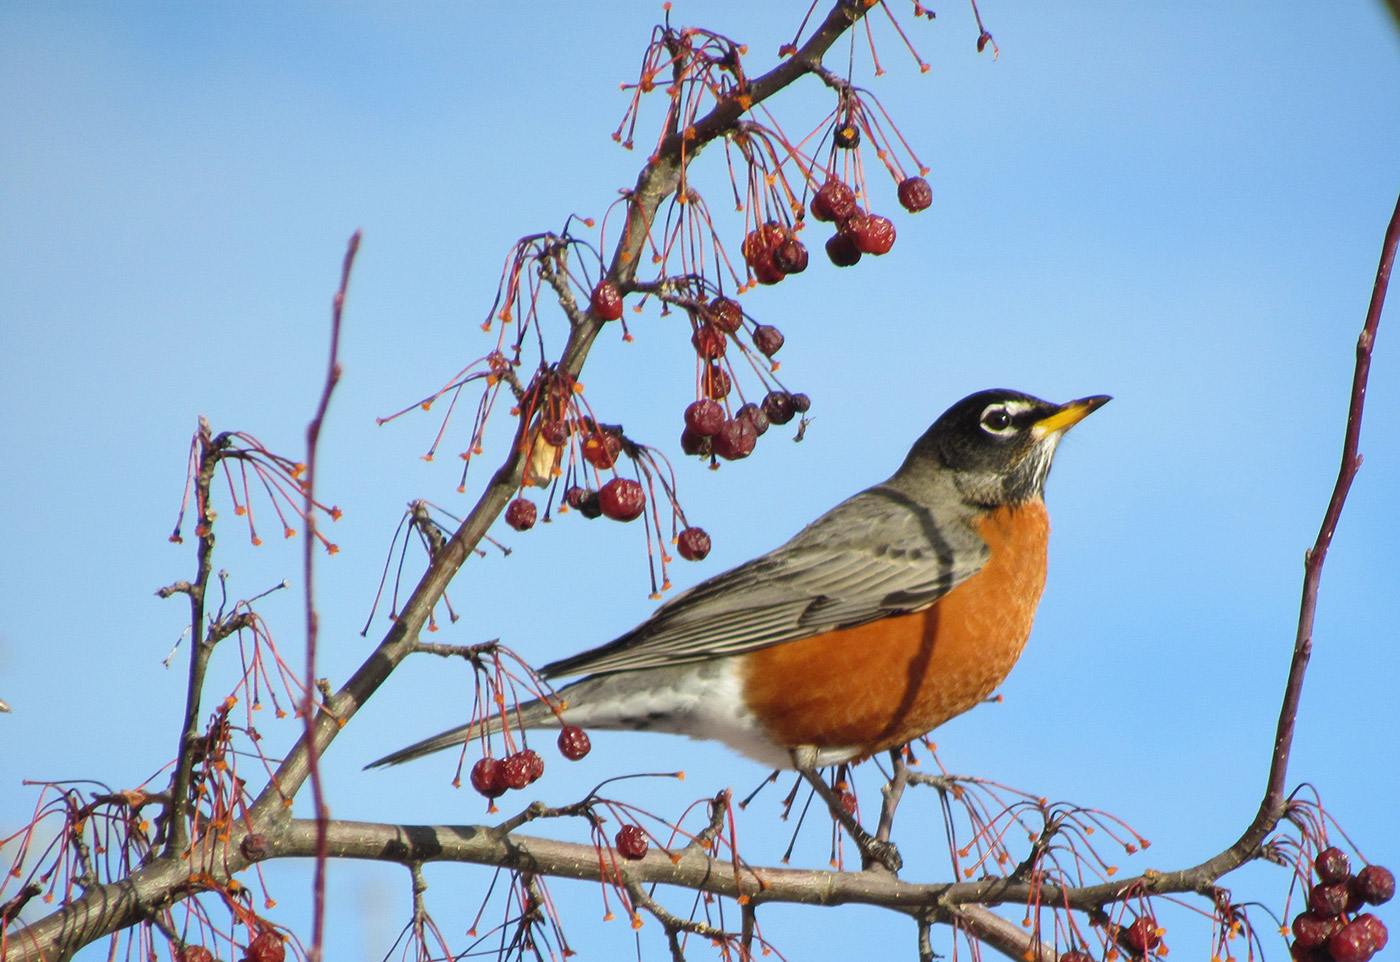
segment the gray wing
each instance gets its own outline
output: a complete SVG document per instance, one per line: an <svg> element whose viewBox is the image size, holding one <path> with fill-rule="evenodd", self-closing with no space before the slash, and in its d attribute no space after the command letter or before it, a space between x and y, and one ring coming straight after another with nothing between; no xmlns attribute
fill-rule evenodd
<svg viewBox="0 0 1400 962"><path fill-rule="evenodd" d="M639 626L611 643L543 667L545 677L635 670L733 655L926 607L983 567L990 552L968 524L938 525L927 507L895 488L882 484L857 494L812 523L789 542L763 556L707 580L670 600Z"/></svg>

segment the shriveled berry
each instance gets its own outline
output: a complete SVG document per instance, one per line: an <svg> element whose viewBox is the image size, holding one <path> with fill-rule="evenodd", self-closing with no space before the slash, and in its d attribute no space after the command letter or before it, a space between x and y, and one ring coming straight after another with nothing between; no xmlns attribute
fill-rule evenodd
<svg viewBox="0 0 1400 962"><path fill-rule="evenodd" d="M769 254L788 237L788 232L783 226L774 221L770 221L747 234L741 248L745 260L751 264L757 258L765 254Z"/></svg>
<svg viewBox="0 0 1400 962"><path fill-rule="evenodd" d="M769 419L761 407L751 402L743 405L735 415L736 419L746 419L752 423L758 435L762 436L768 430L770 423Z"/></svg>
<svg viewBox="0 0 1400 962"><path fill-rule="evenodd" d="M277 934L271 931L264 931L249 942L245 950L245 962L284 962L286 955L285 945Z"/></svg>
<svg viewBox="0 0 1400 962"><path fill-rule="evenodd" d="M791 396L785 392L776 390L768 393L764 398L762 404L762 409L772 423L782 425L791 421L795 413Z"/></svg>
<svg viewBox="0 0 1400 962"><path fill-rule="evenodd" d="M784 337L777 328L769 325L757 325L752 334L752 340L755 347L766 356L770 358L780 350L784 342Z"/></svg>
<svg viewBox="0 0 1400 962"><path fill-rule="evenodd" d="M732 388L732 384L730 376L719 364L709 364L702 374L701 383L702 392L708 397L715 400L720 400L727 396Z"/></svg>
<svg viewBox="0 0 1400 962"><path fill-rule="evenodd" d="M590 307L595 315L603 321L617 320L623 315L623 298L616 284L608 280L602 280L594 288L590 296Z"/></svg>
<svg viewBox="0 0 1400 962"><path fill-rule="evenodd" d="M723 296L717 296L709 302L710 321L721 330L729 334L735 333L742 326L743 312L738 302Z"/></svg>
<svg viewBox="0 0 1400 962"><path fill-rule="evenodd" d="M633 521L643 513L646 501L644 492L640 483L636 480L624 478L614 478L605 484L598 492L599 504L603 514L616 521Z"/></svg>
<svg viewBox="0 0 1400 962"><path fill-rule="evenodd" d="M211 951L207 948L201 945L186 945L180 951L177 957L180 962L213 962L214 957Z"/></svg>
<svg viewBox="0 0 1400 962"><path fill-rule="evenodd" d="M1358 921L1353 921L1345 926L1328 940L1326 944L1327 952L1335 962L1366 962L1376 954L1375 935L1369 926Z"/></svg>
<svg viewBox="0 0 1400 962"><path fill-rule="evenodd" d="M523 789L539 777L543 770L543 762L537 753L527 749L507 756L503 761L503 779L511 789ZM539 774L535 774L537 764Z"/></svg>
<svg viewBox="0 0 1400 962"><path fill-rule="evenodd" d="M794 393L789 395L794 411L800 414L809 410L811 405L810 398L804 393Z"/></svg>
<svg viewBox="0 0 1400 962"><path fill-rule="evenodd" d="M572 486L565 493L565 503L582 514L585 518L594 519L600 516L601 508L599 504L598 493L592 489Z"/></svg>
<svg viewBox="0 0 1400 962"><path fill-rule="evenodd" d="M860 129L854 122L847 120L836 127L833 134L833 141L836 147L842 149L853 149L860 144Z"/></svg>
<svg viewBox="0 0 1400 962"><path fill-rule="evenodd" d="M1295 917L1292 924L1292 933L1297 942L1305 946L1317 946L1325 942L1345 925L1345 920L1338 916L1323 916L1310 912L1304 912Z"/></svg>
<svg viewBox="0 0 1400 962"><path fill-rule="evenodd" d="M1130 946L1140 953L1156 948L1160 942L1155 919L1145 916L1138 918L1127 927L1126 938Z"/></svg>
<svg viewBox="0 0 1400 962"><path fill-rule="evenodd" d="M535 503L523 498L517 498L508 505L505 512L506 523L518 531L525 531L534 526L537 518L537 509Z"/></svg>
<svg viewBox="0 0 1400 962"><path fill-rule="evenodd" d="M683 452L688 455L706 457L711 454L711 435L701 435L688 427L681 434L680 445Z"/></svg>
<svg viewBox="0 0 1400 962"><path fill-rule="evenodd" d="M565 758L575 761L579 760L586 756L591 749L591 742L586 732L577 726L565 725L560 732L557 743L560 752Z"/></svg>
<svg viewBox="0 0 1400 962"><path fill-rule="evenodd" d="M1369 933L1372 943L1378 952L1388 944L1388 932L1383 922L1377 917L1369 912L1358 916L1353 920L1353 924L1363 925Z"/></svg>
<svg viewBox="0 0 1400 962"><path fill-rule="evenodd" d="M1073 949L1060 953L1059 958L1060 962L1094 962L1093 958L1086 952L1079 949Z"/></svg>
<svg viewBox="0 0 1400 962"><path fill-rule="evenodd" d="M585 460L600 470L611 468L616 462L621 450L621 440L609 431L595 430L584 440L581 453Z"/></svg>
<svg viewBox="0 0 1400 962"><path fill-rule="evenodd" d="M855 816L857 811L857 799L854 793L849 791L844 791L840 793L840 800L843 810L850 815Z"/></svg>
<svg viewBox="0 0 1400 962"><path fill-rule="evenodd" d="M470 781L473 788L480 794L488 798L496 798L503 794L509 787L505 780L504 767L502 761L493 757L485 757L475 763L470 773Z"/></svg>
<svg viewBox="0 0 1400 962"><path fill-rule="evenodd" d="M847 267L856 265L862 257L862 253L851 237L843 233L838 232L826 241L825 248L829 259L836 267Z"/></svg>
<svg viewBox="0 0 1400 962"><path fill-rule="evenodd" d="M1314 868L1320 880L1325 883L1334 883L1346 880L1350 874L1350 859L1340 848L1333 846L1320 851L1314 860Z"/></svg>
<svg viewBox="0 0 1400 962"><path fill-rule="evenodd" d="M1354 892L1359 895L1364 902L1374 905L1379 905L1389 901L1395 894L1395 879L1393 874L1383 866L1371 864L1362 868L1350 884Z"/></svg>
<svg viewBox="0 0 1400 962"><path fill-rule="evenodd" d="M1347 882L1338 882L1328 883L1320 882L1312 886L1309 894L1308 903L1310 908L1315 914L1323 916L1338 915L1345 911L1348 902L1349 888Z"/></svg>
<svg viewBox="0 0 1400 962"><path fill-rule="evenodd" d="M708 436L715 434L723 423L725 419L724 409L715 401L708 399L701 399L694 402L687 407L684 416L687 429L699 435Z"/></svg>
<svg viewBox="0 0 1400 962"><path fill-rule="evenodd" d="M926 209L932 205L932 194L930 185L923 177L913 176L905 179L898 184L897 191L898 200L903 207L910 212L918 212Z"/></svg>
<svg viewBox="0 0 1400 962"><path fill-rule="evenodd" d="M698 561L707 556L711 549L711 540L708 534L701 528L692 526L682 530L677 537L677 551L685 559L691 561Z"/></svg>
<svg viewBox="0 0 1400 962"><path fill-rule="evenodd" d="M713 324L708 323L698 326L692 336L692 344L699 357L709 360L714 360L722 357L725 353L727 345L727 338L724 332Z"/></svg>
<svg viewBox="0 0 1400 962"><path fill-rule="evenodd" d="M826 222L839 221L849 216L856 208L855 194L851 187L839 180L830 180L816 191L809 205L810 212L815 219Z"/></svg>
<svg viewBox="0 0 1400 962"><path fill-rule="evenodd" d="M809 257L806 247L795 238L790 237L777 246L772 253L772 258L774 266L785 274L801 273L808 267Z"/></svg>
<svg viewBox="0 0 1400 962"><path fill-rule="evenodd" d="M850 235L857 249L864 253L878 256L887 253L892 247L896 237L894 225L889 219L878 215L866 215L860 225L851 231Z"/></svg>
<svg viewBox="0 0 1400 962"><path fill-rule="evenodd" d="M645 857L649 845L646 833L639 826L632 824L626 824L617 832L615 839L615 846L619 855L628 860L639 860Z"/></svg>
<svg viewBox="0 0 1400 962"><path fill-rule="evenodd" d="M1294 940L1289 946L1290 956L1295 962L1334 962L1324 946L1306 946Z"/></svg>
<svg viewBox="0 0 1400 962"><path fill-rule="evenodd" d="M759 283L770 286L779 283L786 275L775 263L773 251L766 251L753 260L749 261L749 265L755 278Z"/></svg>
<svg viewBox="0 0 1400 962"><path fill-rule="evenodd" d="M750 419L736 419L725 422L711 440L713 452L720 457L729 460L741 459L750 455L754 449L758 436L758 432Z"/></svg>
<svg viewBox="0 0 1400 962"><path fill-rule="evenodd" d="M560 447L567 443L570 432L568 421L558 420L545 420L541 422L539 432L541 439L551 446Z"/></svg>

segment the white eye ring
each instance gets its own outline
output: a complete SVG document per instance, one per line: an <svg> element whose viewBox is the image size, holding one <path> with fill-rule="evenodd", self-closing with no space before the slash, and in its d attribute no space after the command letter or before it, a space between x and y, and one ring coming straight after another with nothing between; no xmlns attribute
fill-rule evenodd
<svg viewBox="0 0 1400 962"><path fill-rule="evenodd" d="M1012 416L1006 404L996 403L985 408L979 419L979 423L983 430L995 435L1007 435L1015 432Z"/></svg>

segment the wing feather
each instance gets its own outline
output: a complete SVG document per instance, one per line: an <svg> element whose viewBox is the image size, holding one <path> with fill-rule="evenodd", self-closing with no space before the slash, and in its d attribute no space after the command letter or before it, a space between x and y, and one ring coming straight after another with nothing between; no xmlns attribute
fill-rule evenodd
<svg viewBox="0 0 1400 962"><path fill-rule="evenodd" d="M699 584L670 600L634 629L608 644L544 666L545 677L637 670L732 655L926 607L984 566L989 550L972 528L962 523L939 526L923 503L887 483L865 490L832 509L783 546Z"/></svg>

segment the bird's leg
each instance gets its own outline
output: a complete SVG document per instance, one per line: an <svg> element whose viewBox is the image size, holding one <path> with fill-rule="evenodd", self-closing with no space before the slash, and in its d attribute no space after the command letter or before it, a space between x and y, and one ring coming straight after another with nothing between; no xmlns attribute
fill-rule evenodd
<svg viewBox="0 0 1400 962"><path fill-rule="evenodd" d="M902 865L902 859L894 843L877 839L863 828L846 808L839 793L828 786L815 767L798 767L799 773L813 788L826 804L832 815L841 825L856 844L862 856L862 869L870 869L877 864L893 874L897 874Z"/></svg>

